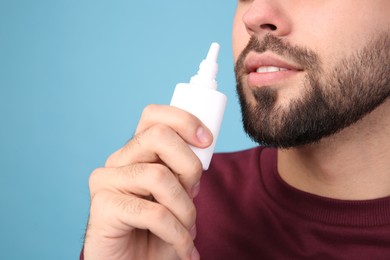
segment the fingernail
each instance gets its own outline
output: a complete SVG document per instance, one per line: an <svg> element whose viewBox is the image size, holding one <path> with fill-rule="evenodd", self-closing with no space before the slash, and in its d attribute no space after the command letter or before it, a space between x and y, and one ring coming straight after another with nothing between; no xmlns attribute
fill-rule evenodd
<svg viewBox="0 0 390 260"><path fill-rule="evenodd" d="M195 247L194 248L191 255L191 260L199 260L200 258L200 257L199 253Z"/></svg>
<svg viewBox="0 0 390 260"><path fill-rule="evenodd" d="M194 240L195 240L197 233L196 225L194 225L190 230L190 234L193 239Z"/></svg>
<svg viewBox="0 0 390 260"><path fill-rule="evenodd" d="M193 186L191 191L192 197L193 198L194 198L199 194L200 188L200 182L197 183Z"/></svg>
<svg viewBox="0 0 390 260"><path fill-rule="evenodd" d="M210 135L203 127L199 127L197 130L196 135L198 139L201 143L209 143L211 138L210 139Z"/></svg>

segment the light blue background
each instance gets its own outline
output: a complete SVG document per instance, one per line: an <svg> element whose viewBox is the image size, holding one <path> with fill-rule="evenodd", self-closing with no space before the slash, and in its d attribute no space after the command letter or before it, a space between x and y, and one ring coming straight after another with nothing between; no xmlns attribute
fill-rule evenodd
<svg viewBox="0 0 390 260"><path fill-rule="evenodd" d="M89 207L88 176L93 169L102 165L108 155L123 145L132 135L144 106L150 103L168 104L176 82L187 82L196 71L200 62L205 56L212 41L217 41L221 44L219 81L220 90L228 95L229 102L216 151L230 151L255 146L242 131L240 112L236 99L231 48L231 27L236 1L216 0L137 1L107 0L0 0L0 132L1 136L0 153L0 259L77 259L82 243Z"/></svg>

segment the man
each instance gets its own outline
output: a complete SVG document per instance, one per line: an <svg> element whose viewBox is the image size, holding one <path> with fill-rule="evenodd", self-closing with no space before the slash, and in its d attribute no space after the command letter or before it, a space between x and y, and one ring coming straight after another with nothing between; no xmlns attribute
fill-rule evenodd
<svg viewBox="0 0 390 260"><path fill-rule="evenodd" d="M213 137L198 119L174 107L150 105L145 109L133 139L125 146L108 158L106 166L93 172L90 179L91 201L90 215L84 250L84 259L200 259L235 259L390 259L390 72L390 0L345 0L309 1L287 0L238 1L233 28L233 50L236 66L237 87L242 108L244 127L250 136L264 146L241 152L215 155L209 171L201 175L201 164L186 144L207 148Z"/></svg>

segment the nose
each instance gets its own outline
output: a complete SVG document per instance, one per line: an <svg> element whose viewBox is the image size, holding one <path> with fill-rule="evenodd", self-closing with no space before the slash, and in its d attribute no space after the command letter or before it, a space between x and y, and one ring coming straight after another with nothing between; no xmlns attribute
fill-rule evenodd
<svg viewBox="0 0 390 260"><path fill-rule="evenodd" d="M292 26L287 13L284 8L277 3L280 1L270 0L254 0L243 15L242 19L245 25L247 31L252 37L255 33L256 36L263 36L266 34L272 34L280 37L285 36L289 34Z"/></svg>

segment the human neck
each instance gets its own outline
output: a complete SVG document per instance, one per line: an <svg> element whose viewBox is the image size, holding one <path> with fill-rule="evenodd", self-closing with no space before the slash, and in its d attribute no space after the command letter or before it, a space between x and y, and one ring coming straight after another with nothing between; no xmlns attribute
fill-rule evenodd
<svg viewBox="0 0 390 260"><path fill-rule="evenodd" d="M331 198L349 200L366 200L390 196L390 102L389 100L358 122L335 135L324 139L318 143L296 148L278 150L278 170L281 177L292 186L303 191L322 196Z"/></svg>

